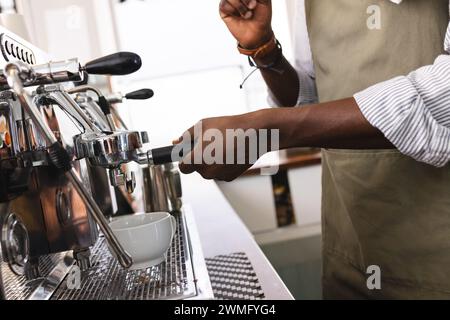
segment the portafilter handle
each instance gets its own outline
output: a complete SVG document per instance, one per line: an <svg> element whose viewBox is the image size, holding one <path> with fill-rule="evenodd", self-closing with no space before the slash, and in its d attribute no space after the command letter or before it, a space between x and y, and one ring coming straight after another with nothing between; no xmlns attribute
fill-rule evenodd
<svg viewBox="0 0 450 320"><path fill-rule="evenodd" d="M175 145L149 150L146 155L146 160L148 164L155 165L162 165L177 162L181 162L186 155L193 149L193 146L188 146L181 144Z"/></svg>
<svg viewBox="0 0 450 320"><path fill-rule="evenodd" d="M95 220L99 226L112 250L115 254L120 264L125 268L129 268L133 263L131 256L126 252L111 230L105 217L95 201L85 187L76 170L72 166L70 157L67 152L56 138L51 130L43 119L30 94L25 90L20 77L21 68L14 63L8 63L5 68L5 74L9 85L17 95L23 107L45 139L49 146L48 150L51 159L57 168L64 172L69 181L71 182Z"/></svg>
<svg viewBox="0 0 450 320"><path fill-rule="evenodd" d="M179 155L174 154L174 150L175 146L168 146L166 147L158 148L150 150L148 153L148 158L150 163L154 165L162 165L168 163L177 162L182 160L182 154L177 154Z"/></svg>

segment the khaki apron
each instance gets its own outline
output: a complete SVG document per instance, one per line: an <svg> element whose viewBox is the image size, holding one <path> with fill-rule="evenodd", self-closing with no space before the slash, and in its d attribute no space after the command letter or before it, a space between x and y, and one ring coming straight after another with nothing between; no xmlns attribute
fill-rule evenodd
<svg viewBox="0 0 450 320"><path fill-rule="evenodd" d="M436 168L415 161L393 150L362 151L338 150L323 150L323 290L325 299L430 298L450 298L450 168ZM358 91L378 82L408 73L421 66L431 64L437 56L443 52L443 43L448 20L448 0L404 0L400 6L385 0L306 0L306 13L316 75L317 87L320 101L334 100L351 96ZM381 271L381 290L369 290L367 286L367 268L372 265L379 266ZM368 7L375 4L381 9L381 30L371 30L367 27Z"/></svg>

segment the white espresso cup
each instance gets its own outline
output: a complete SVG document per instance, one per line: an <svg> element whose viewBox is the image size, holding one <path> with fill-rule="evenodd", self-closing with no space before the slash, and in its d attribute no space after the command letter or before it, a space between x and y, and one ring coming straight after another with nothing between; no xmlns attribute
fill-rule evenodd
<svg viewBox="0 0 450 320"><path fill-rule="evenodd" d="M159 264L166 260L167 252L170 247L177 228L177 223L175 218L167 212L156 212L154 213L143 213L120 217L112 221L109 225L111 229L124 249L133 258L133 263L129 270L145 269Z"/></svg>

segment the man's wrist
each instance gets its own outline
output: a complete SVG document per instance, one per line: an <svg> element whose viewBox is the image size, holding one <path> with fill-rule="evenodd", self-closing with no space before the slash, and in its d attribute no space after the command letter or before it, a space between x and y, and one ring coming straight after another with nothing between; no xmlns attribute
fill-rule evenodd
<svg viewBox="0 0 450 320"><path fill-rule="evenodd" d="M295 146L298 135L297 129L303 118L300 112L302 110L298 108L269 108L257 111L256 121L259 128L270 130L278 130L279 134L279 146L280 150Z"/></svg>
<svg viewBox="0 0 450 320"><path fill-rule="evenodd" d="M257 45L250 45L252 46L244 45L239 42L238 45L238 49L241 54L246 55L250 57L258 64L267 65L273 62L279 58L281 49L281 45L276 38L272 30L270 28L270 32L259 41Z"/></svg>
<svg viewBox="0 0 450 320"><path fill-rule="evenodd" d="M269 108L267 109L262 109L254 112L250 114L250 118L245 119L247 123L250 123L250 127L258 130L263 129L268 130L269 137L273 136L271 130L278 130L280 139L279 144L280 148L283 148L286 143L285 138L286 134L283 128L282 117L280 117L280 113L282 109Z"/></svg>
<svg viewBox="0 0 450 320"><path fill-rule="evenodd" d="M239 42L239 45L243 48L249 50L254 50L262 46L272 39L274 35L274 33L271 28L261 37L261 38L254 42L244 43L246 42Z"/></svg>
<svg viewBox="0 0 450 320"><path fill-rule="evenodd" d="M263 56L261 56L253 58L255 63L258 65L270 65L274 63L277 59L280 59L280 49L279 47L275 47L269 51Z"/></svg>

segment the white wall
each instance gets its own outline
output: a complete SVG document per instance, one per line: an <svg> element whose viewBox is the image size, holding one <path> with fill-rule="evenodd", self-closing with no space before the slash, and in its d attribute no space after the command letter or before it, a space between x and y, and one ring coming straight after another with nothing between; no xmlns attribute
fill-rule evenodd
<svg viewBox="0 0 450 320"><path fill-rule="evenodd" d="M76 57L85 62L101 56L107 54L117 51L118 47L114 25L111 0L17 0L18 11L25 15L33 44L50 53L54 60L61 60Z"/></svg>
<svg viewBox="0 0 450 320"><path fill-rule="evenodd" d="M179 0L161 0L143 1L129 0L123 4L117 3L114 7L116 12L121 49L134 51L140 53L146 60L142 71L133 78L153 78L203 70L239 65L247 65L247 60L238 54L236 48L236 42L226 28L219 16L218 8L219 0L197 0L193 1ZM287 54L291 55L291 45L285 0L278 0L274 2L274 25L278 37L283 44Z"/></svg>

